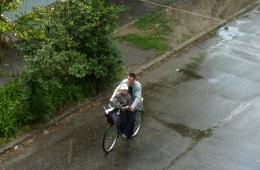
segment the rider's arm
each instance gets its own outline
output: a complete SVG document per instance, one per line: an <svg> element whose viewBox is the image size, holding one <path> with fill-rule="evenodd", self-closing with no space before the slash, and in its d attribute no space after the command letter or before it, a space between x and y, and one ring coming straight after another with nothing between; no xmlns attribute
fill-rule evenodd
<svg viewBox="0 0 260 170"><path fill-rule="evenodd" d="M116 95L119 91L119 89L121 85L122 84L119 84L114 91L110 99L111 103L113 101Z"/></svg>
<svg viewBox="0 0 260 170"><path fill-rule="evenodd" d="M112 103L111 103L114 108L121 108L122 106L120 103L118 93L114 96L114 97L112 101Z"/></svg>
<svg viewBox="0 0 260 170"><path fill-rule="evenodd" d="M136 109L137 105L141 102L141 90L142 92L141 88L141 84L139 83L136 90L134 95L135 97L135 99L132 105L131 104L131 108L132 108Z"/></svg>

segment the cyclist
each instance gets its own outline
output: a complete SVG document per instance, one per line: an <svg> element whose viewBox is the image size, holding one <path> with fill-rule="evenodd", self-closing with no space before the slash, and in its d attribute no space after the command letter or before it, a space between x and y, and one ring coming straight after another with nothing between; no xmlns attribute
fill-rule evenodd
<svg viewBox="0 0 260 170"><path fill-rule="evenodd" d="M122 81L115 90L110 100L111 101L113 101L116 95L119 91L121 86L125 85L124 84L128 86L128 93L130 94L132 103L128 112L127 111L125 117L126 119L124 129L124 133L127 137L131 137L133 133L134 128L136 111L140 110L141 103L141 99L142 97L141 92L142 90L141 85L136 79L136 74L132 73L129 73L128 78Z"/></svg>
<svg viewBox="0 0 260 170"><path fill-rule="evenodd" d="M129 93L128 92L128 85L126 84L124 84L120 86L120 92L116 94L114 98L113 99L112 104L115 109L114 111L117 111L117 109L121 109L120 112L121 123L120 124L120 130L123 137L124 138L126 138L129 130L127 125L128 125L127 117L128 118L129 116L127 115L131 114L129 109L131 105L131 97Z"/></svg>
<svg viewBox="0 0 260 170"><path fill-rule="evenodd" d="M120 108L124 110L124 109L129 108L130 108L131 102L131 97L129 93L128 92L128 85L126 84L124 84L120 86L120 92L116 94L113 98L112 102L114 107L116 108Z"/></svg>

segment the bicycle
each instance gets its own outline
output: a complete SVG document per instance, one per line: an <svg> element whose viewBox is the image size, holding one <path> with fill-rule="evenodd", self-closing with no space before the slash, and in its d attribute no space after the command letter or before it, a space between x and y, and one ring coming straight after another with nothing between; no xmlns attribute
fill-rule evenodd
<svg viewBox="0 0 260 170"><path fill-rule="evenodd" d="M115 145L119 135L121 134L120 131L120 115L121 109L119 109L115 111L115 108L114 108L109 105L109 107L108 109L104 107L105 111L105 116L108 118L109 115L111 120L111 116L114 122L110 122L112 121L108 119L108 121L110 124L109 128L106 131L103 138L103 149L105 153L111 152ZM138 133L141 127L143 119L143 112L144 114L143 107L143 97L141 103L141 108L143 108L136 112L135 120L135 124L133 133L131 137L135 137Z"/></svg>

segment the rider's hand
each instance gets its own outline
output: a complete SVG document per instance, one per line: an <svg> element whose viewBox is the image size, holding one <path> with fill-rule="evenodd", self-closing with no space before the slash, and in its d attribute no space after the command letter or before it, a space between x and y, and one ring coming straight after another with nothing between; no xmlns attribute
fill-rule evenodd
<svg viewBox="0 0 260 170"><path fill-rule="evenodd" d="M135 107L131 106L130 109L130 111L134 112L135 111Z"/></svg>
<svg viewBox="0 0 260 170"><path fill-rule="evenodd" d="M122 107L122 109L126 110L130 108L129 106L124 106L126 107Z"/></svg>
<svg viewBox="0 0 260 170"><path fill-rule="evenodd" d="M110 102L113 102L113 98L110 98Z"/></svg>

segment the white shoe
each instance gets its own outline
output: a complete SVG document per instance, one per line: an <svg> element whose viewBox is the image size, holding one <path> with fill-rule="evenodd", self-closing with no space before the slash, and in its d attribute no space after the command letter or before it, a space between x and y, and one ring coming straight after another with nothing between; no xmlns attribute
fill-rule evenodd
<svg viewBox="0 0 260 170"><path fill-rule="evenodd" d="M127 136L125 134L121 134L122 138L127 139Z"/></svg>

